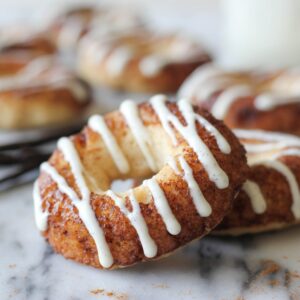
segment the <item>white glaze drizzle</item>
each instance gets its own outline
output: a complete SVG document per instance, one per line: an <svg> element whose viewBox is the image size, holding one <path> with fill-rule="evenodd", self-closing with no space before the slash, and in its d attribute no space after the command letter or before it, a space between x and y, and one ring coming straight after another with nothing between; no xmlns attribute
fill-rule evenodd
<svg viewBox="0 0 300 300"><path fill-rule="evenodd" d="M211 109L211 114L218 119L222 119L225 117L233 103L239 100L240 98L245 97L251 95L251 89L246 85L236 85L238 86L233 86L229 88L222 92L216 100Z"/></svg>
<svg viewBox="0 0 300 300"><path fill-rule="evenodd" d="M170 123L171 123L187 142L192 147L209 176L210 180L214 182L218 188L222 189L228 187L229 182L228 177L225 172L221 169L209 148L206 145L199 136L196 127L196 120L202 120L202 124L206 130L210 131L215 134L214 136L221 151L225 153L230 153L230 146L223 136L210 124L210 126L205 126L208 124L207 120L203 121L200 116L195 114L191 105L189 102L183 99L178 102L178 106L187 124L186 126L182 125L176 116L170 112L165 103L166 99L163 95L158 95L150 99L152 106L159 118L163 127L172 140L172 142L176 145L177 141L175 133Z"/></svg>
<svg viewBox="0 0 300 300"><path fill-rule="evenodd" d="M39 89L48 86L52 88L66 88L71 91L77 101L82 102L87 101L87 91L83 84L72 74L68 70L63 67L59 66L55 60L50 56L43 56L37 58L33 60L16 74L7 76L0 78L0 91L8 91L12 89L29 88L34 88Z"/></svg>
<svg viewBox="0 0 300 300"><path fill-rule="evenodd" d="M111 198L120 209L123 214L128 218L132 225L135 229L139 237L145 256L149 258L156 256L157 252L157 245L151 237L149 233L147 225L145 221L141 212L139 204L136 199L133 190L129 190L129 200L131 204L132 208L131 212L127 209L124 203L122 198L118 197L113 191L109 190L106 194Z"/></svg>
<svg viewBox="0 0 300 300"><path fill-rule="evenodd" d="M188 185L191 196L192 199L197 211L200 216L204 217L208 217L212 212L212 210L210 205L205 198L199 186L194 177L193 172L193 171L189 165L184 158L184 157L180 156L179 159L180 165L184 172L184 178Z"/></svg>
<svg viewBox="0 0 300 300"><path fill-rule="evenodd" d="M254 163L250 163L251 166L260 165L270 168L272 168L284 176L289 185L293 201L291 210L296 218L300 218L300 196L299 185L295 176L289 167L282 162L277 160L278 159L285 156L300 156L300 139L295 136L287 134L269 132L260 130L243 130L239 129L234 131L238 138L244 139L243 144L248 152L249 153L259 153L278 150L279 152L273 154L266 160L265 158L256 160ZM258 185L249 184L247 180L243 187L244 190L248 195L251 201L253 209L257 214L265 212L264 211L260 212L259 208L263 209L266 204L264 197ZM255 143L247 142L247 140L259 141L262 143ZM295 148L288 148L293 147Z"/></svg>
<svg viewBox="0 0 300 300"><path fill-rule="evenodd" d="M266 201L262 192L258 184L253 181L249 180L247 180L243 185L242 189L244 190L249 197L250 199L253 210L256 214L262 214L266 211L267 207Z"/></svg>
<svg viewBox="0 0 300 300"><path fill-rule="evenodd" d="M152 178L143 182L143 183L150 191L153 197L154 203L158 212L162 218L162 219L166 226L167 230L170 234L175 235L179 234L181 230L181 226L178 221L174 215L166 198L164 192L161 188L159 184L154 177Z"/></svg>
<svg viewBox="0 0 300 300"><path fill-rule="evenodd" d="M120 106L120 110L124 117L128 125L131 130L134 137L147 162L148 165L153 172L157 172L158 168L156 161L151 152L151 141L150 136L143 123L139 115L138 107L133 101L129 100L125 100Z"/></svg>
<svg viewBox="0 0 300 300"><path fill-rule="evenodd" d="M230 83L230 79L226 71L222 71L213 65L209 64L209 65L199 67L196 71L194 71L182 85L178 93L179 97L186 97L190 99L195 99L202 102L208 100L216 91L223 91L217 98L211 110L212 114L217 118L222 119L225 117L233 103L237 101L242 97L249 96L255 96L255 91L251 90L250 86L244 85L239 85L233 86ZM270 92L265 92L256 96L254 100L254 106L257 110L266 111L272 110L279 106L298 103L300 102L300 95L297 82L297 90L289 94L288 92L284 94L281 92L271 89ZM276 86L276 80L273 85Z"/></svg>
<svg viewBox="0 0 300 300"><path fill-rule="evenodd" d="M106 124L106 123L103 117L98 115L95 115L89 118L88 124L90 128L99 134L102 138L115 164L120 172L124 174L128 173L128 172L130 168L129 164L126 158L118 144L115 138Z"/></svg>
<svg viewBox="0 0 300 300"><path fill-rule="evenodd" d="M79 45L81 56L98 63L103 62L107 57L108 51L110 54L106 62L106 68L110 75L117 76L121 74L129 63L134 59L138 61L138 68L142 75L146 77L153 77L159 74L167 64L197 61L198 54L203 52L199 50L199 46L187 40L183 40L178 38L172 42L167 46L169 51L166 53L162 53L153 48L149 47L150 53L144 55L140 53L136 46L127 44L124 42L120 44L118 40L127 35L132 33L132 31L137 29L136 27L114 28L107 30L102 28L101 24L100 22L99 28L93 30L82 39ZM143 44L159 42L155 37L151 36L142 41ZM99 52L102 53L104 48L105 55L98 55ZM137 31L137 39L141 33Z"/></svg>
<svg viewBox="0 0 300 300"><path fill-rule="evenodd" d="M201 96L203 88L205 90L207 82L211 79L212 79L222 74L222 71L212 64L207 64L204 66L202 66L195 70L188 78L183 84L180 88L178 94L180 98L186 98L191 99L195 97L199 97L200 99L198 100L205 100L198 96L199 95ZM219 83L220 82L216 83L215 88L214 88L212 83L210 84L209 89L209 90L211 94L215 91L219 89ZM203 91L204 95L207 92Z"/></svg>
<svg viewBox="0 0 300 300"><path fill-rule="evenodd" d="M123 47L118 47L114 49L114 50L109 56L107 61L106 62L106 69L111 76L118 76L123 72L125 68L132 59L134 54L134 53L130 47L126 46L121 46Z"/></svg>
<svg viewBox="0 0 300 300"><path fill-rule="evenodd" d="M157 75L169 62L164 58L158 55L150 55L148 56L147 56L142 59L141 60L139 64L139 69L144 76L149 77L153 77Z"/></svg>
<svg viewBox="0 0 300 300"><path fill-rule="evenodd" d="M180 172L178 168L177 163L174 157L173 156L169 156L167 160L167 163L170 167L174 171L177 176L178 174L179 176Z"/></svg>
<svg viewBox="0 0 300 300"><path fill-rule="evenodd" d="M283 175L286 179L289 185L290 190L292 195L293 203L291 209L296 219L300 218L300 195L299 186L297 180L295 176L292 172L289 167L288 167L283 163L279 161L275 160L269 160L261 162L257 163L266 167L272 168Z"/></svg>
<svg viewBox="0 0 300 300"><path fill-rule="evenodd" d="M291 104L299 103L300 101L300 93L297 97L297 95L288 96L290 95L285 95L285 96L277 94L268 93L264 93L259 95L255 98L254 105L258 110L264 111L268 111L277 108L275 107Z"/></svg>
<svg viewBox="0 0 300 300"><path fill-rule="evenodd" d="M234 129L234 134L240 139L251 140L259 140L265 143L254 143L243 141L243 144L248 152L253 153L258 153L270 151L279 150L288 147L300 147L300 140L297 136L287 134L270 132L259 130L252 130Z"/></svg>
<svg viewBox="0 0 300 300"><path fill-rule="evenodd" d="M72 141L67 138L61 138L58 142L58 148L63 154L65 159L69 164L77 186L79 190L81 195L81 199L76 195L72 189L68 186L63 177L59 178L57 171L53 169L56 173L53 172L51 177L58 183L60 190L64 192L68 191L67 194L70 198L77 209L80 217L90 234L93 238L95 242L97 249L100 263L105 267L109 267L113 264L113 259L103 231L99 224L92 207L90 203L90 191L86 183L85 179L83 175L83 167L75 147ZM52 177L56 174L55 178ZM73 193L69 192L73 191Z"/></svg>
<svg viewBox="0 0 300 300"><path fill-rule="evenodd" d="M58 42L59 48L63 49L64 50L73 50L79 40L82 32L84 28L84 24L80 17L73 16L75 17L70 17L66 23L62 28L59 33L58 38Z"/></svg>
<svg viewBox="0 0 300 300"><path fill-rule="evenodd" d="M37 228L41 231L46 231L48 226L47 222L48 220L49 213L47 209L46 208L43 212L42 203L42 201L39 188L38 181L35 181L34 184L33 189L34 209L35 217L35 221Z"/></svg>

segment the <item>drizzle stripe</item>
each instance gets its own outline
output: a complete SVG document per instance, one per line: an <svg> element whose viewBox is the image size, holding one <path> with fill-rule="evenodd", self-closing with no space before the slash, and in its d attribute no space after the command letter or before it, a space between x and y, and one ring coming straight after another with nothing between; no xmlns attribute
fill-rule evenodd
<svg viewBox="0 0 300 300"><path fill-rule="evenodd" d="M118 197L113 191L109 190L106 194L111 198L120 209L123 214L128 218L132 225L135 229L139 237L145 256L149 258L156 256L157 252L157 246L154 241L151 237L148 230L147 225L145 221L141 212L139 204L136 199L134 195L133 190L130 190L129 194L129 198L132 208L132 213L128 210L123 202L123 199Z"/></svg>
<svg viewBox="0 0 300 300"><path fill-rule="evenodd" d="M170 234L175 235L179 234L181 230L181 226L172 212L167 199L163 191L158 183L155 179L156 178L152 178L144 181L145 186L147 186L151 193L152 193L154 202L157 209L165 224L167 229Z"/></svg>
<svg viewBox="0 0 300 300"><path fill-rule="evenodd" d="M148 165L153 172L155 172L159 169L151 152L150 145L151 140L150 136L143 123L139 116L138 106L131 100L125 100L120 107L121 112L124 116L128 125L132 132L138 145L142 152L146 160Z"/></svg>
<svg viewBox="0 0 300 300"><path fill-rule="evenodd" d="M130 169L129 164L127 160L117 142L115 138L107 126L105 121L103 117L98 115L94 115L89 119L88 124L90 128L96 132L102 137L105 144L115 164L120 172L124 174L128 173L129 169Z"/></svg>

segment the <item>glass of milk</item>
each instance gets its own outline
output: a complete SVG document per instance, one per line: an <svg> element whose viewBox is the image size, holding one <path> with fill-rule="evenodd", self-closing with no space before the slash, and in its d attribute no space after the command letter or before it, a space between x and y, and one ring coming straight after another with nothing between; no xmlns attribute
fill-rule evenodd
<svg viewBox="0 0 300 300"><path fill-rule="evenodd" d="M300 0L222 0L223 23L222 26L224 40L223 46L220 52L220 62L227 67L239 69L254 69L261 68L270 69L300 65Z"/></svg>

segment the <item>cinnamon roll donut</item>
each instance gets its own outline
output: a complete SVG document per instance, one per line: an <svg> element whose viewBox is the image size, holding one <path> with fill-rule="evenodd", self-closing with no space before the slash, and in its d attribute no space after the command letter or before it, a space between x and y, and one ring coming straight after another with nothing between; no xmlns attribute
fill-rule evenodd
<svg viewBox="0 0 300 300"><path fill-rule="evenodd" d="M11 129L20 129L50 125L57 125L72 122L83 115L83 111L87 107L91 100L91 91L87 84L85 83L55 59L47 56L48 57L39 57L29 63L17 73L0 78L0 104L1 108L0 115L0 128Z"/></svg>
<svg viewBox="0 0 300 300"><path fill-rule="evenodd" d="M250 166L250 172L248 178L234 203L233 210L226 216L221 224L217 229L217 233L237 235L242 234L260 232L282 228L300 223L300 138L296 136L292 135L255 130L235 130L234 132L240 140L247 150L248 162Z"/></svg>
<svg viewBox="0 0 300 300"><path fill-rule="evenodd" d="M206 109L210 110L215 117L219 119L223 119L230 128L257 129L289 133L299 135L300 133L300 71L295 69L277 71L267 73L249 72L227 72L214 65L205 65L194 72L184 83L180 89L179 93L179 97L186 97L191 99L192 103Z"/></svg>
<svg viewBox="0 0 300 300"><path fill-rule="evenodd" d="M195 68L204 63L210 61L210 57L199 44L193 41L188 38L177 35L158 35L143 28L138 30L125 30L108 35L92 31L82 40L79 46L78 63L78 67L79 73L91 83L129 91L142 92L175 92L184 80Z"/></svg>
<svg viewBox="0 0 300 300"><path fill-rule="evenodd" d="M41 165L41 173L34 185L34 198L36 222L43 235L57 252L70 259L99 268L115 268L128 266L143 261L160 258L193 240L201 237L210 232L223 218L230 209L234 197L245 179L248 169L243 149L237 139L221 122L217 121L208 113L192 106L189 102L182 100L177 104L168 102L164 96L155 96L147 103L137 105L131 100L124 101L119 110L102 117L97 115L92 117L82 132L70 138L63 138L59 140L57 149L49 160ZM113 179L148 178L140 186L121 193L113 192L110 188Z"/></svg>

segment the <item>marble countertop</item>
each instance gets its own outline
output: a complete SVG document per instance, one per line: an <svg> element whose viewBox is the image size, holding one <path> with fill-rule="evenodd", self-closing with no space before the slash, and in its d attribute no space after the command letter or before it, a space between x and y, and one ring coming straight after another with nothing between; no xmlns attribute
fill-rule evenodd
<svg viewBox="0 0 300 300"><path fill-rule="evenodd" d="M102 271L67 260L53 252L36 229L34 222L31 192L31 184L13 190L0 195L0 299L37 300L50 300L65 299L69 300L104 299L118 300L141 299L145 300L162 299L248 300L269 300L295 300L300 299L300 257L299 253L300 245L300 228L296 227L279 232L239 238L230 238L209 236L188 246L167 258L154 262L145 263L126 269L110 271Z"/></svg>

